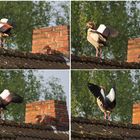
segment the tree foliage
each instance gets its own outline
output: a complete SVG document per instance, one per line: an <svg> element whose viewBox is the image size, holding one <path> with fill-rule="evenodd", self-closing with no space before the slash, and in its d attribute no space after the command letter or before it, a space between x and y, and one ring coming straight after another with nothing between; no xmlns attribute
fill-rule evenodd
<svg viewBox="0 0 140 140"><path fill-rule="evenodd" d="M45 90L45 99L49 99L60 100L65 101L66 100L66 96L64 91L63 88L63 87L60 83L60 79L59 79L55 77L51 77L49 81L47 81L46 86L47 84L47 88Z"/></svg>
<svg viewBox="0 0 140 140"><path fill-rule="evenodd" d="M119 36L116 38L111 38L109 39L107 47L103 48L104 49L104 53L103 54L104 58L108 58L122 60L122 61L126 60L127 50L127 43L128 39L133 37L137 37L139 36L140 28L140 10L138 5L140 2L136 1L114 1L81 1L73 1L72 3L71 24L72 28L71 26L72 32L71 30L72 38L72 52L77 55L85 55L92 56L95 54L95 50L93 46L88 42L87 43L86 34L86 22L90 20L95 21L97 27L101 24L106 24L104 25L110 26L119 31Z"/></svg>
<svg viewBox="0 0 140 140"><path fill-rule="evenodd" d="M111 87L114 85L116 86L116 96L117 104L115 109L112 114L112 120L120 121L131 122L132 114L132 106L134 102L139 101L140 101L140 95L139 97L140 90L139 86L140 82L139 78L140 74L140 71L130 70L126 70L128 71L72 71L72 104L71 102L72 107L71 112L72 110L72 116L82 116L88 118L92 118L94 117L99 119L103 119L103 114L99 109L96 103L96 101L94 97L90 92L88 89L87 84L89 82L91 82L101 86L104 86L106 89L106 93L108 93Z"/></svg>
<svg viewBox="0 0 140 140"><path fill-rule="evenodd" d="M22 51L31 51L32 39L32 32L34 28L43 27L48 27L53 19L52 18L58 19L57 20L52 22L54 22L54 25L64 24L68 22L68 15L69 9L67 9L67 2L65 5L65 3L61 5L61 1L60 3L59 1L61 9L57 10L57 13L59 14L54 15L54 10L57 6L56 4L56 7L52 7L52 2L46 1L1 1L0 4L0 18L7 18L11 20L14 24L14 28L12 32L12 36L7 39L6 45L10 48L14 48L18 49Z"/></svg>
<svg viewBox="0 0 140 140"><path fill-rule="evenodd" d="M0 71L0 89L1 93L4 89L7 89L20 95L24 98L24 103L18 105L14 104L8 105L8 109L5 113L6 118L7 118L18 121L24 121L25 105L26 103L37 100L39 97L40 96L38 91L39 91L40 86L41 86L37 80L35 76L34 76L32 71L29 71L25 73L21 70L16 70L10 71L11 70L7 71Z"/></svg>
<svg viewBox="0 0 140 140"><path fill-rule="evenodd" d="M65 93L59 79L54 77L50 77L48 81L48 85L41 82L44 78L43 76L40 80L40 76L36 76L32 70L25 71L23 70L8 70L6 71L0 71L0 93L5 89L7 89L20 95L24 98L24 103L18 105L16 104L12 104L8 105L8 109L5 113L5 118L13 120L23 122L25 117L25 107L26 103L34 102L35 101L51 99L58 100L64 100L65 102ZM44 97L42 99L42 95L43 93Z"/></svg>
<svg viewBox="0 0 140 140"><path fill-rule="evenodd" d="M70 25L70 16L69 18L70 14L70 2L66 1L60 1L62 2L59 1L54 2L56 3L51 2L51 5L53 3L52 13L54 22L56 25Z"/></svg>

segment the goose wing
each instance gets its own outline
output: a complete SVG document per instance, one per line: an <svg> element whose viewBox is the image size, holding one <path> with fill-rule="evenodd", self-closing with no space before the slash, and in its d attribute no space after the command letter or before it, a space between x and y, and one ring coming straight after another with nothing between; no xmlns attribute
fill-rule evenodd
<svg viewBox="0 0 140 140"><path fill-rule="evenodd" d="M93 95L97 98L99 98L102 102L104 99L105 95L104 94L104 90L102 89L100 89L102 88L97 85L90 83L88 83L88 88Z"/></svg>
<svg viewBox="0 0 140 140"><path fill-rule="evenodd" d="M113 109L116 105L116 95L114 87L113 89L112 87L109 93L105 98L105 106L107 110L109 110Z"/></svg>
<svg viewBox="0 0 140 140"><path fill-rule="evenodd" d="M11 102L16 103L23 103L23 97L22 97L19 95L15 93L11 93L12 98Z"/></svg>
<svg viewBox="0 0 140 140"><path fill-rule="evenodd" d="M113 37L117 37L119 34L119 32L115 29L109 26L106 28L108 29L110 33L109 36L115 38Z"/></svg>
<svg viewBox="0 0 140 140"><path fill-rule="evenodd" d="M112 102L116 99L115 94L116 96L115 89L113 88L111 88L110 91L106 97L108 98L110 102Z"/></svg>

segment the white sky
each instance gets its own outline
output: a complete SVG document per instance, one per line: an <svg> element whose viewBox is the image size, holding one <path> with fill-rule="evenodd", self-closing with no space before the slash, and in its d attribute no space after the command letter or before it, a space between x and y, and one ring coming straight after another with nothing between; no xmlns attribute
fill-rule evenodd
<svg viewBox="0 0 140 140"><path fill-rule="evenodd" d="M38 79L40 80L40 76L42 76L44 80L44 81L41 82L41 84L45 85L46 83L50 78L51 77L55 77L59 79L60 79L60 84L64 87L63 89L66 94L66 97L67 107L69 111L69 98L70 100L69 95L70 85L69 81L70 83L69 76L69 70L33 70L33 72Z"/></svg>

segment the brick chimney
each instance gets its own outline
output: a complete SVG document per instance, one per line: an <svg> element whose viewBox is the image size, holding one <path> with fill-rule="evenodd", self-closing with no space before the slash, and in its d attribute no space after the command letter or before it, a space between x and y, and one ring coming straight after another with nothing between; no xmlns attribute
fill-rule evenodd
<svg viewBox="0 0 140 140"><path fill-rule="evenodd" d="M54 100L46 100L48 101L44 101L34 102L26 104L26 105L25 122L27 123L31 123L35 124L38 123L36 117L39 116L43 116L45 115L46 117L44 122L43 123L43 124L48 125L53 125L57 127L62 127L68 129L69 125L68 113L66 105L66 102Z"/></svg>
<svg viewBox="0 0 140 140"><path fill-rule="evenodd" d="M134 104L133 105L133 110L132 123L135 124L140 124L140 103L136 103Z"/></svg>
<svg viewBox="0 0 140 140"><path fill-rule="evenodd" d="M128 47L127 58L127 62L140 62L140 38L135 38L133 39L129 39L128 42Z"/></svg>
<svg viewBox="0 0 140 140"><path fill-rule="evenodd" d="M32 53L49 53L50 55L50 49L61 52L62 53L66 55L67 56L69 56L69 26L63 25L58 25L60 26L50 27L35 29L33 30L32 41Z"/></svg>

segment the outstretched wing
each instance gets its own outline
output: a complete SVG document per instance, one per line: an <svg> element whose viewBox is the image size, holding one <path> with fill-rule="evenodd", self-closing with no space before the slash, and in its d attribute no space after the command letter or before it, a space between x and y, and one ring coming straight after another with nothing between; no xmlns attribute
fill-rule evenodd
<svg viewBox="0 0 140 140"><path fill-rule="evenodd" d="M109 29L110 32L109 35L111 37L117 37L119 33L117 30L109 26L106 27Z"/></svg>
<svg viewBox="0 0 140 140"><path fill-rule="evenodd" d="M109 100L111 102L115 101L116 97L114 96L116 95L114 87L113 89L112 87L108 95L106 96Z"/></svg>
<svg viewBox="0 0 140 140"><path fill-rule="evenodd" d="M104 101L102 100L104 100L104 93L103 89L100 89L102 88L97 85L90 83L88 83L88 88L95 97L98 98L99 96L100 100Z"/></svg>
<svg viewBox="0 0 140 140"><path fill-rule="evenodd" d="M17 103L23 103L23 97L22 97L19 95L15 93L11 93L12 97L12 101L10 102Z"/></svg>
<svg viewBox="0 0 140 140"><path fill-rule="evenodd" d="M97 32L101 34L102 35L107 38L110 37L117 37L119 33L117 30L109 26L105 26L104 24L100 24L97 30Z"/></svg>

